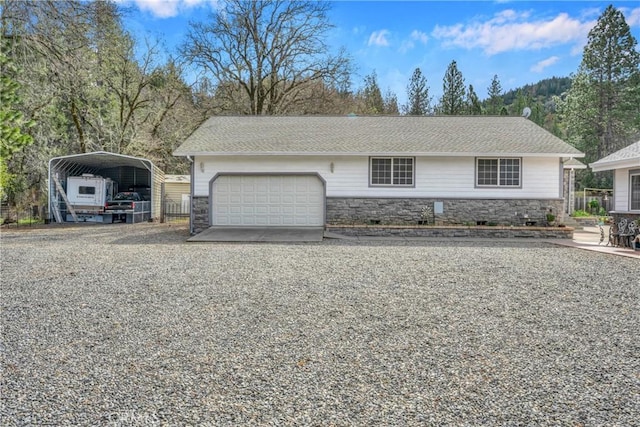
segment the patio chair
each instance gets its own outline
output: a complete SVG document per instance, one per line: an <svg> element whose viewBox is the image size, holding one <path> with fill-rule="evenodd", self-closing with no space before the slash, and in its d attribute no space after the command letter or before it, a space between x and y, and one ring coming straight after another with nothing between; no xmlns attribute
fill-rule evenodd
<svg viewBox="0 0 640 427"><path fill-rule="evenodd" d="M621 234L625 233L627 227L628 219L622 218L618 223L614 223L610 228L609 233L609 240L606 246L610 244L613 246L620 246L620 238Z"/></svg>
<svg viewBox="0 0 640 427"><path fill-rule="evenodd" d="M632 247L632 241L634 240L637 233L637 227L635 221L630 221L627 226L626 230L619 235L619 239L623 247Z"/></svg>

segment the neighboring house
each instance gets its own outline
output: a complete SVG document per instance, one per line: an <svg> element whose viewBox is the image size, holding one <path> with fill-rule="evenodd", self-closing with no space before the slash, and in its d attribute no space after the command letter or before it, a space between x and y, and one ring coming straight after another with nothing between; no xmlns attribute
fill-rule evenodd
<svg viewBox="0 0 640 427"><path fill-rule="evenodd" d="M163 185L163 200L166 207L173 209L179 208L180 212L184 213L188 213L190 209L190 196L191 192L190 175L165 175L165 179Z"/></svg>
<svg viewBox="0 0 640 427"><path fill-rule="evenodd" d="M550 210L561 219L564 209L563 158L584 157L582 153L529 120L520 117L454 116L417 117L399 116L284 117L280 116L215 116L206 121L173 153L177 156L187 156L192 162L192 202L191 233L197 233L211 226L323 226L327 224L417 224L423 212L433 213L432 220L439 224L461 224L480 221L519 225L527 218L543 219Z"/></svg>
<svg viewBox="0 0 640 427"><path fill-rule="evenodd" d="M635 143L589 165L594 172L614 170L614 192L613 209L612 214L615 218L624 217L631 219L640 219L640 141Z"/></svg>

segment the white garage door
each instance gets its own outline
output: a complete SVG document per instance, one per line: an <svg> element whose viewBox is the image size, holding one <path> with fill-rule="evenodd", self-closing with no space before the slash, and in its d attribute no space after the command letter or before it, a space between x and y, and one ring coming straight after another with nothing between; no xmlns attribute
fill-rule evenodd
<svg viewBox="0 0 640 427"><path fill-rule="evenodd" d="M212 225L249 226L324 226L324 193L323 184L317 176L309 175L231 175L219 176L212 184Z"/></svg>

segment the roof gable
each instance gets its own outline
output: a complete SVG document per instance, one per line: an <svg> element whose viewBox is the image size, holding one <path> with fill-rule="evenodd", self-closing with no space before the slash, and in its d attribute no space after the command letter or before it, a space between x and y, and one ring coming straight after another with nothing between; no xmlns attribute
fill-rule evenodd
<svg viewBox="0 0 640 427"><path fill-rule="evenodd" d="M213 116L205 122L173 153L177 156L198 155L367 155L392 154L415 155L477 155L481 154L502 155L549 155L565 157L584 157L581 152L529 120L519 117L457 116L342 116L338 117L314 116Z"/></svg>
<svg viewBox="0 0 640 427"><path fill-rule="evenodd" d="M627 167L640 166L640 140L595 162L590 165L595 172Z"/></svg>

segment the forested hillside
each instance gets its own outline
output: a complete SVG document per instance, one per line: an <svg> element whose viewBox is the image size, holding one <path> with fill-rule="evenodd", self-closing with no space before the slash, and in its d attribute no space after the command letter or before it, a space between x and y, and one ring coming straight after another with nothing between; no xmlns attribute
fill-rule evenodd
<svg viewBox="0 0 640 427"><path fill-rule="evenodd" d="M555 96L560 96L571 88L571 77L554 77L541 80L535 83L525 85L521 87L507 91L502 97L505 105L510 105L515 102L519 92L520 92L532 98L533 100L545 103L551 100Z"/></svg>

